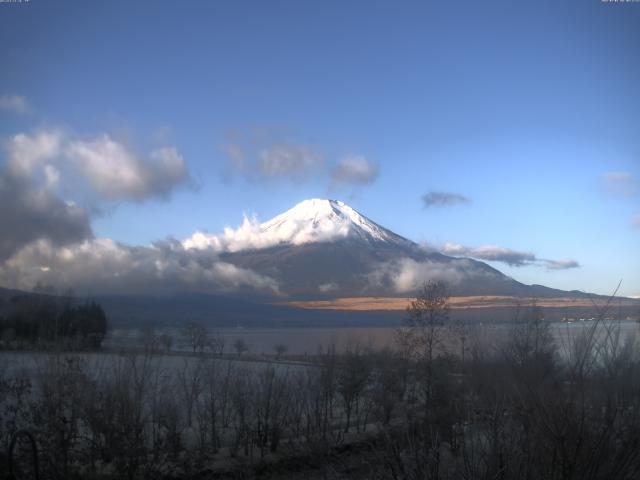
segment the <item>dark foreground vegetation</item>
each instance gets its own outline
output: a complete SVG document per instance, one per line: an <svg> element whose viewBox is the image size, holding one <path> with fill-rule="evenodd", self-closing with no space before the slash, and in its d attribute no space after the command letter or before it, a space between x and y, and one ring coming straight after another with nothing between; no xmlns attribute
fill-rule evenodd
<svg viewBox="0 0 640 480"><path fill-rule="evenodd" d="M108 329L107 318L101 306L93 301L78 305L71 295L59 296L37 293L15 295L8 299L0 312L0 347L6 349L45 348L52 345L70 350L87 349L96 349L100 347Z"/></svg>
<svg viewBox="0 0 640 480"><path fill-rule="evenodd" d="M636 479L640 470L640 359L633 336L622 337L606 306L596 312L599 318L562 342L555 341L536 306L523 309L503 337L486 341L478 328L449 322L446 293L440 284L428 284L409 309L407 323L398 333L398 348L393 351L375 351L354 342L342 353L326 347L305 364L293 361L280 351L272 363L254 363L206 354L184 356L160 355L156 351L116 354L50 353L34 356L33 370L0 369L0 452L8 452L12 439L18 438L14 451L14 473L34 479L29 434L36 441L41 479L281 478L444 479ZM7 473L9 457L2 453L0 475Z"/></svg>

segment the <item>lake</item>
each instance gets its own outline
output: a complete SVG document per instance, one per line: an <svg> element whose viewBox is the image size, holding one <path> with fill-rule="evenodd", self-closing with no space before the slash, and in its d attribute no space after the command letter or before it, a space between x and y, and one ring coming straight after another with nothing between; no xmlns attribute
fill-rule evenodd
<svg viewBox="0 0 640 480"><path fill-rule="evenodd" d="M233 353L233 343L238 339L242 339L247 343L249 354L273 354L276 345L284 345L287 349L287 353L300 355L317 353L319 348L334 345L337 351L342 351L349 345L371 346L378 349L388 347L393 348L395 344L397 328L387 327L331 327L329 328L220 328L208 329L209 335L221 335L225 340L225 353ZM105 341L105 347L113 348L138 346L145 341L149 332L130 329L114 329ZM558 322L551 324L551 330L559 345L564 345L570 339L594 324L589 320L570 323ZM490 344L506 337L510 327L506 324L479 324L473 326L471 334L480 338L482 342ZM181 330L176 328L160 328L153 331L156 335L167 334L174 338L172 350L186 351L190 348L183 342ZM621 336L626 337L631 334L636 335L640 330L640 324L634 321L623 320L615 323L619 327Z"/></svg>

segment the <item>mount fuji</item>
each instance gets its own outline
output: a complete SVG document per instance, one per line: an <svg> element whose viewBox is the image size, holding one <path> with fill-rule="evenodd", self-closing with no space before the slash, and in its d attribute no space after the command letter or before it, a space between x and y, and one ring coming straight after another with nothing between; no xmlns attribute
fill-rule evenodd
<svg viewBox="0 0 640 480"><path fill-rule="evenodd" d="M358 296L405 296L414 294L426 280L444 280L453 295L496 295L550 297L566 296L568 292L535 285L524 285L485 263L473 259L448 256L435 251L428 251L417 244L381 226L342 202L336 200L310 199L301 202L289 210L262 224L248 220L237 230L227 228L222 236L198 233L183 242L187 249L213 248L218 251L221 260L275 279L284 295L296 298L328 298Z"/></svg>

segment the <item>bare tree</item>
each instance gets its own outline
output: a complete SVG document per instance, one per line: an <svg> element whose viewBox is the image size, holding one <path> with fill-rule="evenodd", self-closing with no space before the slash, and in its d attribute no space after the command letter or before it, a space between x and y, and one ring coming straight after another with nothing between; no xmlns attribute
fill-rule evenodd
<svg viewBox="0 0 640 480"><path fill-rule="evenodd" d="M343 362L338 372L337 385L337 390L342 401L346 418L345 433L349 431L351 424L352 412L358 417L362 396L371 374L371 369L370 360L358 344L348 345L343 358Z"/></svg>
<svg viewBox="0 0 640 480"><path fill-rule="evenodd" d="M515 366L533 369L543 374L545 369L549 369L551 364L554 360L554 354L556 350L555 342L551 332L549 322L545 321L541 308L534 302L528 308L522 309L519 305L516 310L516 317L510 330L510 337L506 353L509 359Z"/></svg>
<svg viewBox="0 0 640 480"><path fill-rule="evenodd" d="M460 348L460 355L461 369L464 374L465 368L465 364L467 348L467 342L471 334L471 329L469 324L463 320L458 318L452 321L448 326L450 331L455 339L458 343Z"/></svg>
<svg viewBox="0 0 640 480"><path fill-rule="evenodd" d="M441 327L449 322L449 296L444 282L431 280L424 284L420 293L407 307L408 318L404 319L404 327L398 333L400 343L414 356L432 362L437 347L441 346L443 334Z"/></svg>
<svg viewBox="0 0 640 480"><path fill-rule="evenodd" d="M203 388L202 368L199 362L194 364L194 360L189 358L183 358L183 364L177 375L178 385L182 394L183 404L186 410L187 420L187 426L192 427L193 411L197 400Z"/></svg>
<svg viewBox="0 0 640 480"><path fill-rule="evenodd" d="M387 425L390 423L394 410L403 399L406 388L406 371L407 364L406 360L390 351L386 350L378 353L375 363L372 379L373 399L377 408L383 424Z"/></svg>
<svg viewBox="0 0 640 480"><path fill-rule="evenodd" d="M223 356L226 343L226 339L220 332L216 332L210 339L210 345L214 355Z"/></svg>
<svg viewBox="0 0 640 480"><path fill-rule="evenodd" d="M150 353L154 353L158 348L160 344L160 337L156 333L155 329L150 325L145 325L139 330L137 335L138 339L138 344L146 351Z"/></svg>
<svg viewBox="0 0 640 480"><path fill-rule="evenodd" d="M248 346L246 342L243 338L237 338L233 345L236 352L239 358L244 352L248 351Z"/></svg>
<svg viewBox="0 0 640 480"><path fill-rule="evenodd" d="M162 345L166 353L169 353L173 344L173 337L167 332L163 332L159 337L159 341L161 345Z"/></svg>
<svg viewBox="0 0 640 480"><path fill-rule="evenodd" d="M202 438L207 439L211 448L215 451L220 447L224 429L228 426L229 398L231 379L234 375L233 362L222 362L216 359L208 359L203 365L202 373L203 379L202 395L199 396L198 409L200 421L198 426L200 430ZM203 446L208 442L204 441Z"/></svg>
<svg viewBox="0 0 640 480"><path fill-rule="evenodd" d="M283 344L279 344L274 346L274 350L276 354L276 358L279 359L288 351L288 347Z"/></svg>
<svg viewBox="0 0 640 480"><path fill-rule="evenodd" d="M426 402L429 403L433 395L433 361L438 348L441 348L444 334L442 327L449 322L449 297L445 282L431 280L424 284L420 293L407 307L408 318L404 320L404 326L398 331L398 341L402 350L406 352L412 357L421 361L425 368L425 376L424 381Z"/></svg>
<svg viewBox="0 0 640 480"><path fill-rule="evenodd" d="M187 322L184 326L182 333L185 342L192 350L194 354L201 351L206 347L208 339L206 329L200 324L196 322Z"/></svg>

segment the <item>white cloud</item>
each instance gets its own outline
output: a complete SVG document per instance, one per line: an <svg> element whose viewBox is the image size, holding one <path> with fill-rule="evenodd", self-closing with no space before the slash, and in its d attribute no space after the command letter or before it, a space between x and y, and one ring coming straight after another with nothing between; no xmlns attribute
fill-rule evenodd
<svg viewBox="0 0 640 480"><path fill-rule="evenodd" d="M150 153L147 159L141 159L122 145L114 141L107 135L102 135L91 141L72 140L59 129L15 134L5 142L6 162L0 168L0 223L2 230L0 237L0 261L7 258L24 246L37 240L47 240L57 247L92 237L89 214L73 202L93 201L95 193L99 202L105 200L133 200L140 201L151 196L166 196L175 186L188 179L185 161L174 147L160 148ZM84 195L88 189L88 198L61 199L57 195L57 190L71 192L75 195Z"/></svg>
<svg viewBox="0 0 640 480"><path fill-rule="evenodd" d="M202 232L197 232L183 242L185 249L196 249L201 250L210 249L216 252L230 251L233 252L248 249L253 249L266 248L277 244L280 241L269 235L264 235L261 229L260 224L254 217L250 218L245 215L241 226L235 229L230 227L225 227L223 233L219 234L209 234Z"/></svg>
<svg viewBox="0 0 640 480"><path fill-rule="evenodd" d="M322 293L328 293L336 291L340 290L339 289L339 285L336 283L330 282L332 283L328 283L322 284L318 286L318 290Z"/></svg>
<svg viewBox="0 0 640 480"><path fill-rule="evenodd" d="M420 262L409 258L404 258L398 261L388 262L381 264L367 276L369 287L375 288L391 286L396 293L408 293L413 292L420 288L424 283L430 280L438 280L443 281L450 285L456 285L462 281L465 277L463 268L461 268L460 263L429 261L424 261Z"/></svg>
<svg viewBox="0 0 640 480"><path fill-rule="evenodd" d="M269 178L286 177L295 181L304 181L312 171L322 163L322 159L321 155L301 145L289 144L279 144L271 146L260 151L258 161L258 169L264 178Z"/></svg>
<svg viewBox="0 0 640 480"><path fill-rule="evenodd" d="M151 152L150 157L153 162L148 167L152 169L151 178L152 176L152 190L157 194L164 195L172 188L188 180L189 176L188 170L184 158L175 147L162 147Z"/></svg>
<svg viewBox="0 0 640 480"><path fill-rule="evenodd" d="M14 135L5 145L8 156L8 160L7 164L11 174L26 177L30 176L47 161L54 159L60 155L63 137L62 133L55 130L49 131L38 131L31 135L22 133Z"/></svg>
<svg viewBox="0 0 640 480"><path fill-rule="evenodd" d="M379 167L369 162L365 156L361 155L351 155L343 158L334 169L332 173L332 184L336 185L341 184L368 185L376 181L379 175Z"/></svg>
<svg viewBox="0 0 640 480"><path fill-rule="evenodd" d="M59 130L42 130L30 134L22 133L16 134L7 141L4 146L7 153L7 174L37 182L39 178L50 190L66 180L66 175L71 174L68 182L77 182L79 178L86 180L91 189L104 199L111 201L131 200L141 201L151 197L165 197L178 185L188 182L189 176L185 160L175 147L168 146L154 150L145 158L138 155L106 134L100 135L90 140L81 140L70 138ZM78 184L72 184L72 191L79 191Z"/></svg>
<svg viewBox="0 0 640 480"><path fill-rule="evenodd" d="M547 268L551 270L564 270L576 268L580 268L580 264L574 260L543 260Z"/></svg>
<svg viewBox="0 0 640 480"><path fill-rule="evenodd" d="M266 182L280 180L285 180L298 183L307 181L312 178L321 177L324 181L329 180L331 188L341 185L368 185L376 181L379 175L379 166L370 162L364 155L349 155L342 158L331 170L327 167L323 154L317 150L290 137L277 128L263 127L256 127L229 133L229 141L219 147L228 159L227 169L223 175L228 178L238 175L251 182Z"/></svg>
<svg viewBox="0 0 640 480"><path fill-rule="evenodd" d="M85 294L98 293L166 293L184 290L207 292L224 292L248 289L275 294L279 293L277 282L270 278L219 260L212 252L187 251L176 241L159 242L149 247L135 247L127 246L106 238L97 238L58 248L47 240L36 241L24 247L0 266L0 283L14 288L29 289L39 282L61 289L73 288L77 292Z"/></svg>
<svg viewBox="0 0 640 480"><path fill-rule="evenodd" d="M315 173L322 170L324 161L323 156L313 149L296 141L293 141L274 129L266 127L257 127L243 131L233 132L230 136L229 142L221 146L220 150L228 157L228 174L239 175L252 182L260 182L282 180L297 182L303 182L309 179Z"/></svg>
<svg viewBox="0 0 640 480"><path fill-rule="evenodd" d="M66 150L70 158L74 160L78 169L83 173L95 190L110 200L142 200L150 196L165 196L177 185L187 180L188 176L186 165L183 158L175 148L168 147L156 150L150 154L149 160L145 161L123 145L111 139L109 135L104 134L91 141L71 141Z"/></svg>
<svg viewBox="0 0 640 480"><path fill-rule="evenodd" d="M23 96L12 94L5 94L0 96L0 109L9 110L13 111L19 114L25 114L30 112L30 108L27 101L25 97Z"/></svg>
<svg viewBox="0 0 640 480"><path fill-rule="evenodd" d="M58 186L60 179L60 173L58 169L52 165L48 164L44 166L45 183L46 187L51 190L56 188Z"/></svg>
<svg viewBox="0 0 640 480"><path fill-rule="evenodd" d="M636 215L632 220L633 227L640 228L640 215Z"/></svg>
<svg viewBox="0 0 640 480"><path fill-rule="evenodd" d="M260 224L256 219L245 216L242 225L237 228L225 227L221 234L210 234L202 232L197 232L183 242L185 249L211 249L217 252L222 252L226 251L233 252L244 250L269 248L285 242L297 245L315 242L329 241L346 237L350 230L347 222L328 222L319 228L315 228L312 223L302 220L291 220L274 229L265 228L265 224Z"/></svg>

